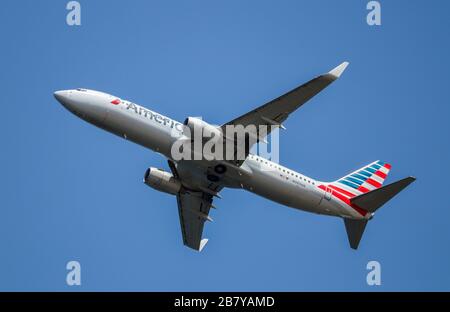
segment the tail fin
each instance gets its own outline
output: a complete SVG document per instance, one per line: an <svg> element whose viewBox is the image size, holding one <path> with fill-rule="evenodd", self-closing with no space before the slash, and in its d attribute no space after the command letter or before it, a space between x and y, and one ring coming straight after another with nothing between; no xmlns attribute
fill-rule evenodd
<svg viewBox="0 0 450 312"><path fill-rule="evenodd" d="M336 181L329 184L330 188L338 188L335 190L339 191L343 190L345 195L352 197L360 195L372 191L381 187L389 172L391 168L390 164L380 161L376 161L362 168L351 173Z"/></svg>

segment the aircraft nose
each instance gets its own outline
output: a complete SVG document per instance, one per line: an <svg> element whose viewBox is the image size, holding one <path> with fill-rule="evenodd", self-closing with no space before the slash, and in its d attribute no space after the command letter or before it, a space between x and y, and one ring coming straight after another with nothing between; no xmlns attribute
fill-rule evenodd
<svg viewBox="0 0 450 312"><path fill-rule="evenodd" d="M54 92L54 96L61 104L65 105L68 99L68 91L66 90L59 90L61 91L56 91Z"/></svg>

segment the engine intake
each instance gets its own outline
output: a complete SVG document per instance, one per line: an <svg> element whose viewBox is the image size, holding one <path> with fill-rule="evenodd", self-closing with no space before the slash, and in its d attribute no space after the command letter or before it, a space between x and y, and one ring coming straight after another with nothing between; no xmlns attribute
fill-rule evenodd
<svg viewBox="0 0 450 312"><path fill-rule="evenodd" d="M167 193L174 195L178 194L181 188L181 182L177 179L170 173L158 168L151 167L146 170L143 181L145 184L159 191Z"/></svg>

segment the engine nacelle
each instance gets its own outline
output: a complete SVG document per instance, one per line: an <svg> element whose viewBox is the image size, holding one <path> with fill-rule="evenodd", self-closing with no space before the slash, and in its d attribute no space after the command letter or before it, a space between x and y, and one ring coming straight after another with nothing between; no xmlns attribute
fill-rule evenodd
<svg viewBox="0 0 450 312"><path fill-rule="evenodd" d="M202 130L203 134L207 134L209 138L214 138L214 140L221 138L222 134L222 133L221 129L210 124L198 118L193 117L189 117L185 119L184 124L186 126L190 129L191 139L194 139L194 131L197 131Z"/></svg>
<svg viewBox="0 0 450 312"><path fill-rule="evenodd" d="M159 191L167 193L174 195L178 194L181 188L181 182L177 179L170 173L163 170L151 167L146 170L144 177L144 183L149 186Z"/></svg>

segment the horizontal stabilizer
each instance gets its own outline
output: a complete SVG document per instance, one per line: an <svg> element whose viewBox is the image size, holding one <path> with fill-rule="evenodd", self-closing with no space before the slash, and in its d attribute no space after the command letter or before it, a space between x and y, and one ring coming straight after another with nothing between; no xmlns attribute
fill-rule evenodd
<svg viewBox="0 0 450 312"><path fill-rule="evenodd" d="M365 229L368 220L362 220L344 219L344 221L346 229L349 242L352 249L357 249L360 241Z"/></svg>
<svg viewBox="0 0 450 312"><path fill-rule="evenodd" d="M352 205L353 204L367 211L372 213L374 212L401 191L405 188L411 183L415 181L415 177L408 177L401 180L371 191L367 193L354 197L350 200Z"/></svg>

